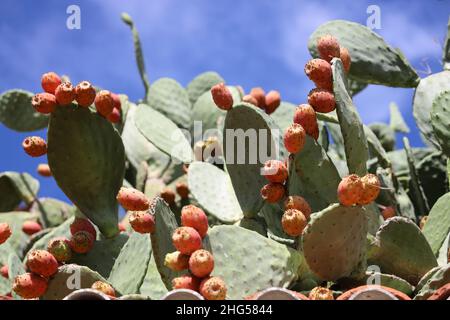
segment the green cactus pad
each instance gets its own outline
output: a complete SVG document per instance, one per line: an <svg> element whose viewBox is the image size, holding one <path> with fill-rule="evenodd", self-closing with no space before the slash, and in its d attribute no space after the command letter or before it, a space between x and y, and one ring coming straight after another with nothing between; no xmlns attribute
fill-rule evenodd
<svg viewBox="0 0 450 320"><path fill-rule="evenodd" d="M386 221L380 228L376 236L376 247L371 256L369 263L377 265L381 268L382 272L393 274L402 278L414 285L417 284L421 277L432 268L436 266L437 262L432 250L426 239L418 227L414 223L407 219L402 217L394 217Z"/></svg>
<svg viewBox="0 0 450 320"><path fill-rule="evenodd" d="M437 256L438 265L440 265L441 266L446 264L449 263L448 254L449 256L450 244L450 232L449 232L444 240L438 253Z"/></svg>
<svg viewBox="0 0 450 320"><path fill-rule="evenodd" d="M178 126L187 129L191 128L191 104L186 90L176 81L170 78L160 78L151 85L149 92L147 103L151 108L160 112L172 121Z"/></svg>
<svg viewBox="0 0 450 320"><path fill-rule="evenodd" d="M47 126L49 117L48 116L35 111L31 103L33 95L31 92L16 89L14 90L10 90L5 92L0 95L0 122L4 124L7 127L16 131L22 132L35 131L45 128Z"/></svg>
<svg viewBox="0 0 450 320"><path fill-rule="evenodd" d="M189 142L183 134L182 130L177 127L177 125L161 113L147 105L143 104L139 104L135 118L136 126L139 130L146 138L149 141L166 154L176 158L184 162L190 162L192 159L192 150Z"/></svg>
<svg viewBox="0 0 450 320"><path fill-rule="evenodd" d="M47 248L47 245L50 240L57 237L66 237L68 240L71 236L69 228L74 219L72 216L71 218L69 218L63 223L56 227L51 229L51 231L46 234L38 240L32 245L31 250L33 249L38 250L42 250Z"/></svg>
<svg viewBox="0 0 450 320"><path fill-rule="evenodd" d="M50 198L40 198L35 201L29 211L34 213L39 214L41 223L45 228L55 227L61 224L74 214L74 207L65 202L56 199Z"/></svg>
<svg viewBox="0 0 450 320"><path fill-rule="evenodd" d="M8 258L8 274L11 285L11 287L14 281L14 280L18 275L26 273L25 267L24 266L22 262L15 252L11 252ZM12 290L12 295L15 300L22 300L22 298L13 291Z"/></svg>
<svg viewBox="0 0 450 320"><path fill-rule="evenodd" d="M48 160L53 175L58 185L73 203L95 224L106 237L112 237L118 233L118 207L116 196L121 186L124 177L125 155L123 143L118 133L106 119L84 108L78 108L73 105L59 108L51 115L48 133Z"/></svg>
<svg viewBox="0 0 450 320"><path fill-rule="evenodd" d="M268 236L270 239L270 236L267 231L265 223L262 219L258 217L256 218L245 218L245 217L242 219L237 223L235 225L258 233L264 236Z"/></svg>
<svg viewBox="0 0 450 320"><path fill-rule="evenodd" d="M359 267L365 263L365 255L367 228L367 222L364 209L358 206L354 207L345 207L338 204L334 204L319 212L313 214L310 221L303 233L302 242L302 246L306 262L313 273L323 280L332 281L342 278L352 276Z"/></svg>
<svg viewBox="0 0 450 320"><path fill-rule="evenodd" d="M365 136L366 136L367 141L369 149L369 153L374 156L377 157L378 161L383 168L387 168L391 166L391 164L386 151L378 138L373 131L369 127L364 125L363 127Z"/></svg>
<svg viewBox="0 0 450 320"><path fill-rule="evenodd" d="M429 243L431 248L436 256L450 231L450 216L449 212L450 204L450 193L447 193L438 200L432 208L428 216L428 219L425 225L423 230L423 234Z"/></svg>
<svg viewBox="0 0 450 320"><path fill-rule="evenodd" d="M415 91L413 105L413 114L424 142L429 146L433 147L440 148L439 142L437 140L432 125L431 116L433 101L444 91L450 90L450 71L442 71L442 72L431 75L421 80Z"/></svg>
<svg viewBox="0 0 450 320"><path fill-rule="evenodd" d="M446 70L450 70L450 17L448 22L447 29L447 33L443 49L443 59L444 69Z"/></svg>
<svg viewBox="0 0 450 320"><path fill-rule="evenodd" d="M168 290L166 286L162 280L157 267L155 259L152 253L144 279L140 288L139 289L139 293L152 299L159 299L166 294Z"/></svg>
<svg viewBox="0 0 450 320"><path fill-rule="evenodd" d="M312 138L307 136L306 142L302 151L296 154L290 165L289 182L289 195L301 195L308 201L313 211L319 211L327 207L331 204L337 202L337 188L341 179L336 168L326 153L318 143ZM325 180L323 177L327 177Z"/></svg>
<svg viewBox="0 0 450 320"><path fill-rule="evenodd" d="M9 271L9 275L11 275L11 270L9 267L9 258L11 254L15 255L14 248L7 242L0 245L0 268L4 266L4 265L8 265ZM11 279L12 278L4 278L4 277L0 275L0 295L5 295L11 291L12 284Z"/></svg>
<svg viewBox="0 0 450 320"><path fill-rule="evenodd" d="M224 83L226 81L217 73L212 71L208 71L200 74L196 77L188 84L186 88L191 104L194 105L197 100L206 92L210 90L213 86L220 83Z"/></svg>
<svg viewBox="0 0 450 320"><path fill-rule="evenodd" d="M36 214L32 213L16 211L17 212L0 213L0 222L5 222L9 224L12 234L5 243L9 243L16 253L21 253L26 246L29 236L25 234L22 230L22 226L24 222L28 220L37 221L38 217Z"/></svg>
<svg viewBox="0 0 450 320"><path fill-rule="evenodd" d="M422 186L427 199L430 206L433 206L440 197L449 191L449 181L447 173L446 166L447 157L440 152L436 152L427 156L417 163L417 172Z"/></svg>
<svg viewBox="0 0 450 320"><path fill-rule="evenodd" d="M435 137L439 143L444 153L450 158L450 135L449 131L450 125L450 89L439 94L434 100L432 105L431 114L431 120L432 126L434 130Z"/></svg>
<svg viewBox="0 0 450 320"><path fill-rule="evenodd" d="M397 132L408 133L411 131L403 118L398 106L395 102L391 102L389 106L390 112L390 127Z"/></svg>
<svg viewBox="0 0 450 320"><path fill-rule="evenodd" d="M41 300L61 300L70 293L76 290L90 288L94 282L99 281L107 282L101 275L87 267L74 264L68 264L60 267L59 266L58 273L49 280L48 284L48 288L45 294L41 298Z"/></svg>
<svg viewBox="0 0 450 320"><path fill-rule="evenodd" d="M380 84L393 87L416 87L419 80L418 75L402 55L398 51L387 44L382 38L367 27L357 23L341 20L333 20L321 25L310 37L308 44L309 51L313 57L318 57L317 46L317 41L321 36L330 34L337 38L340 45L348 49L351 57L350 77L365 83Z"/></svg>
<svg viewBox="0 0 450 320"><path fill-rule="evenodd" d="M124 295L120 297L120 300L152 300L147 296L139 294L127 294L129 295Z"/></svg>
<svg viewBox="0 0 450 320"><path fill-rule="evenodd" d="M368 84L363 82L352 79L348 79L348 92L352 97L356 95L365 89L368 85Z"/></svg>
<svg viewBox="0 0 450 320"><path fill-rule="evenodd" d="M123 294L130 294L137 293L142 283L147 271L147 267L149 263L151 254L151 247L150 236L147 234L140 234L135 232L130 235L128 240L121 250L115 261L114 265L109 276L108 281L112 286Z"/></svg>
<svg viewBox="0 0 450 320"><path fill-rule="evenodd" d="M22 200L27 204L31 204L35 199L40 187L39 181L34 178L28 173L21 173L8 171L0 173L0 189L2 193L0 197L0 211L10 211L14 209Z"/></svg>
<svg viewBox="0 0 450 320"><path fill-rule="evenodd" d="M430 296L437 290L447 283L450 283L450 264L446 264L446 265L430 270L427 274L423 276L416 288L417 293L413 300L426 300Z"/></svg>
<svg viewBox="0 0 450 320"><path fill-rule="evenodd" d="M230 178L227 173L219 169L215 166L211 164L203 162L194 162L189 166L188 177L189 189L199 204L211 214L221 221L227 223L233 223L239 220L243 217L242 211L234 191Z"/></svg>
<svg viewBox="0 0 450 320"><path fill-rule="evenodd" d="M364 284L378 284L387 287L395 289L404 293L409 296L413 294L414 288L410 283L403 279L394 275L367 271L364 280ZM380 282L378 283L374 280L379 280Z"/></svg>
<svg viewBox="0 0 450 320"><path fill-rule="evenodd" d="M227 163L226 167L231 179L234 189L240 191L236 195L243 212L245 216L251 217L256 215L263 205L263 200L260 194L261 188L268 183L265 177L261 174L261 170L267 157L274 158L284 159L284 146L282 146L281 130L277 128L273 120L261 110L247 103L243 103L236 106L231 110L227 112L224 129L223 137L224 141L223 146L224 154ZM263 153L260 149L259 144L264 142L260 137L263 136L267 144ZM231 133L227 139L227 132ZM242 137L242 139L236 138L236 136ZM273 148L275 152L270 152Z"/></svg>
<svg viewBox="0 0 450 320"><path fill-rule="evenodd" d="M282 227L281 222L282 216L284 211L278 203L274 204L266 203L262 208L259 214L259 216L263 217L265 222L267 226L267 237L280 243L288 245L295 245L295 238L290 236L285 233Z"/></svg>
<svg viewBox="0 0 450 320"><path fill-rule="evenodd" d="M297 277L298 269L299 271L304 263L303 258L300 253L274 241L266 238L253 231L248 230L237 226L227 226L223 225L213 227L209 232L207 237L204 239L205 249L210 250L214 257L215 263L215 267L212 275L220 277L225 281L227 288L227 299L239 299L272 286L287 288Z"/></svg>
<svg viewBox="0 0 450 320"><path fill-rule="evenodd" d="M293 104L288 102L282 101L280 105L270 116L275 122L278 127L282 130L282 133L293 123L294 115L296 107L297 106Z"/></svg>
<svg viewBox="0 0 450 320"><path fill-rule="evenodd" d="M333 89L336 101L336 107L337 115L339 120L344 141L347 163L349 173L354 173L362 176L367 173L366 163L368 159L368 150L367 141L365 137L363 126L359 115L346 88L346 78L343 65L340 59L335 58L332 62L333 80Z"/></svg>

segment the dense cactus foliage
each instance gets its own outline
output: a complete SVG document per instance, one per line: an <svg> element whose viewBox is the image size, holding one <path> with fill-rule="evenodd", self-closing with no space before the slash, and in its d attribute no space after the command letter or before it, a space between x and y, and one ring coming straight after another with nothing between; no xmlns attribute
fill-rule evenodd
<svg viewBox="0 0 450 320"><path fill-rule="evenodd" d="M23 141L24 156L47 157L48 162L39 165L36 172L55 181L72 203L39 197L39 182L28 173L0 172L0 295L2 299L226 299L350 300L381 299L447 299L450 292L450 199L449 186L450 164L450 79L449 30L443 55L444 70L421 79L403 55L366 27L352 22L337 20L323 24L311 36L308 45L312 58L304 68L313 88L303 101L283 102L279 91L254 88L246 92L238 85L230 85L216 72L206 72L196 77L185 87L172 78L151 81L147 75L138 31L129 15L123 13L122 20L131 28L138 68L146 95L134 103L124 94L117 94L83 81L76 85L52 72L42 76L43 93L36 94L19 89L9 90L0 95L0 121L11 130L26 132L47 128L47 138L31 136ZM369 84L415 88L412 109L426 147L412 148L407 138L403 138L403 148L395 149L397 136L410 132L395 103L390 104L391 123L363 124L352 98ZM125 209L126 215L119 220L119 205Z"/></svg>

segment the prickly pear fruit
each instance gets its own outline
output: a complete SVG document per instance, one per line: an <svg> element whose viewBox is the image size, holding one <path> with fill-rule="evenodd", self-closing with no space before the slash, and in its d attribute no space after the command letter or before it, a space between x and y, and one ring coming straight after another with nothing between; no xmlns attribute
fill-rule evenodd
<svg viewBox="0 0 450 320"><path fill-rule="evenodd" d="M174 192L169 188L165 188L161 191L160 196L161 198L170 205L174 205L175 204L175 200L176 196Z"/></svg>
<svg viewBox="0 0 450 320"><path fill-rule="evenodd" d="M119 191L117 197L118 201L124 209L131 211L144 211L149 209L150 203L146 196L141 192L135 189L122 187Z"/></svg>
<svg viewBox="0 0 450 320"><path fill-rule="evenodd" d="M95 240L97 236L97 234L96 230L93 224L87 219L76 217L70 226L70 232L72 236L78 232L83 231L90 233Z"/></svg>
<svg viewBox="0 0 450 320"><path fill-rule="evenodd" d="M303 197L296 195L292 196L290 196L285 200L284 205L284 210L286 211L292 209L300 210L302 212L306 219L309 219L310 216L312 211L310 206L306 200Z"/></svg>
<svg viewBox="0 0 450 320"><path fill-rule="evenodd" d="M30 136L32 137L28 137L23 140L22 146L24 150L29 156L34 157L39 157L45 155L47 152L47 145L46 141L42 138L37 136Z"/></svg>
<svg viewBox="0 0 450 320"><path fill-rule="evenodd" d="M147 233L153 233L155 228L155 221L154 217L150 212L146 211L132 211L129 217L129 222L134 231L144 234Z"/></svg>
<svg viewBox="0 0 450 320"><path fill-rule="evenodd" d="M189 195L189 189L187 184L182 182L178 182L176 185L176 191L178 195L179 195L181 199L188 199Z"/></svg>
<svg viewBox="0 0 450 320"><path fill-rule="evenodd" d="M174 271L180 271L185 270L189 268L189 256L185 255L178 251L177 251L170 253L166 254L164 264L165 266Z"/></svg>
<svg viewBox="0 0 450 320"><path fill-rule="evenodd" d="M202 249L196 251L190 256L189 261L189 269L191 273L197 277L202 278L210 275L214 268L214 259L212 255L209 251Z"/></svg>
<svg viewBox="0 0 450 320"><path fill-rule="evenodd" d="M44 114L48 114L53 112L57 106L57 101L54 95L49 93L39 93L32 97L32 105L35 110L40 113Z"/></svg>
<svg viewBox="0 0 450 320"><path fill-rule="evenodd" d="M321 88L332 90L332 72L330 63L325 60L321 59L311 59L305 66L305 72L309 79L315 83L316 87Z"/></svg>
<svg viewBox="0 0 450 320"><path fill-rule="evenodd" d="M59 85L56 89L55 93L56 101L57 101L59 105L67 105L71 103L75 100L76 95L75 93L75 89L70 82L64 82Z"/></svg>
<svg viewBox="0 0 450 320"><path fill-rule="evenodd" d="M15 278L13 286L13 291L20 296L25 299L31 299L38 298L45 294L48 284L46 279L36 274L30 273L24 273L26 274L19 275Z"/></svg>
<svg viewBox="0 0 450 320"><path fill-rule="evenodd" d="M282 161L276 160L270 160L266 161L262 170L262 172L264 176L269 182L276 183L283 183L287 180L288 176L288 171L285 165Z"/></svg>
<svg viewBox="0 0 450 320"><path fill-rule="evenodd" d="M263 199L269 203L274 203L279 202L283 198L285 193L285 189L283 185L278 183L271 183L264 185L260 192Z"/></svg>
<svg viewBox="0 0 450 320"><path fill-rule="evenodd" d="M2 244L10 237L12 233L10 228L8 224L3 222L4 223L0 223L0 244Z"/></svg>
<svg viewBox="0 0 450 320"><path fill-rule="evenodd" d="M258 100L254 97L252 95L248 94L249 95L245 95L242 100L245 102L249 103L255 106L258 106Z"/></svg>
<svg viewBox="0 0 450 320"><path fill-rule="evenodd" d="M121 119L121 114L119 109L115 108L114 108L110 114L106 117L109 122L114 123L119 123Z"/></svg>
<svg viewBox="0 0 450 320"><path fill-rule="evenodd" d="M119 95L115 93L111 93L111 97L113 98L114 105L114 109L116 109L120 111L121 109L121 101Z"/></svg>
<svg viewBox="0 0 450 320"><path fill-rule="evenodd" d="M47 278L55 274L58 270L58 262L53 255L49 252L45 250L31 250L28 254L26 264L30 271L43 277Z"/></svg>
<svg viewBox="0 0 450 320"><path fill-rule="evenodd" d="M38 222L30 220L27 220L26 222L25 220L22 226L22 231L28 235L32 235L42 230L42 227Z"/></svg>
<svg viewBox="0 0 450 320"><path fill-rule="evenodd" d="M373 174L367 174L361 178L361 181L363 185L361 196L358 202L358 204L362 205L366 205L372 203L378 196L380 192L380 182L377 176Z"/></svg>
<svg viewBox="0 0 450 320"><path fill-rule="evenodd" d="M52 254L58 262L63 263L64 263L70 260L72 256L72 251L70 247L70 243L68 239L64 237L58 237L50 240L47 246L47 248L48 252Z"/></svg>
<svg viewBox="0 0 450 320"><path fill-rule="evenodd" d="M317 40L317 49L319 53L320 58L329 62L335 57L340 57L340 47L338 42L336 38L330 35L324 35Z"/></svg>
<svg viewBox="0 0 450 320"><path fill-rule="evenodd" d="M75 99L80 106L83 107L88 107L93 104L96 97L96 92L93 86L87 81L81 81L75 88L75 92L76 96Z"/></svg>
<svg viewBox="0 0 450 320"><path fill-rule="evenodd" d="M333 92L325 89L315 88L310 91L308 95L308 103L313 107L316 112L327 113L332 112L336 108L335 99Z"/></svg>
<svg viewBox="0 0 450 320"><path fill-rule="evenodd" d="M114 107L114 101L111 95L111 92L107 90L102 90L97 93L97 94L94 101L97 112L103 116L106 117L113 111Z"/></svg>
<svg viewBox="0 0 450 320"><path fill-rule="evenodd" d="M61 78L54 72L50 72L43 74L41 78L41 85L44 91L51 94L55 94L55 91L57 87L61 84Z"/></svg>
<svg viewBox="0 0 450 320"><path fill-rule="evenodd" d="M233 104L233 99L232 95L230 91L225 85L224 83L219 83L211 88L211 92L214 103L221 109L224 110L229 110L232 108Z"/></svg>
<svg viewBox="0 0 450 320"><path fill-rule="evenodd" d="M40 176L45 177L51 177L52 175L50 168L48 165L49 164L40 163L37 168L37 172Z"/></svg>
<svg viewBox="0 0 450 320"><path fill-rule="evenodd" d="M184 276L177 277L172 280L172 287L174 290L177 289L187 289L195 291L199 291L200 280L192 276L186 275L182 275Z"/></svg>
<svg viewBox="0 0 450 320"><path fill-rule="evenodd" d="M105 282L101 281L97 281L92 284L91 288L95 290L99 291L107 295L112 297L116 297L116 294L114 288L109 284Z"/></svg>
<svg viewBox="0 0 450 320"><path fill-rule="evenodd" d="M395 208L391 206L384 208L381 213L383 217L384 220L386 220L395 216L396 215L395 210Z"/></svg>
<svg viewBox="0 0 450 320"><path fill-rule="evenodd" d="M300 210L294 209L290 209L285 211L282 217L282 227L285 233L293 237L296 237L301 235L303 231L307 224L307 220L304 214Z"/></svg>
<svg viewBox="0 0 450 320"><path fill-rule="evenodd" d="M265 109L265 91L260 87L256 87L251 89L250 94L253 98L254 97L257 102L256 106L257 106L262 109Z"/></svg>
<svg viewBox="0 0 450 320"><path fill-rule="evenodd" d="M186 227L190 227L195 229L203 239L205 237L208 231L208 221L207 217L205 213L202 209L197 207L193 205L187 205L182 208L181 213L181 224Z"/></svg>
<svg viewBox="0 0 450 320"><path fill-rule="evenodd" d="M173 244L177 250L183 254L190 255L195 251L202 248L202 242L200 234L192 227L178 227L174 232L172 236L172 240Z"/></svg>
<svg viewBox="0 0 450 320"><path fill-rule="evenodd" d="M265 96L265 110L267 114L270 114L274 112L280 105L281 101L281 97L279 92L274 90L272 90L266 95Z"/></svg>
<svg viewBox="0 0 450 320"><path fill-rule="evenodd" d="M8 265L3 265L0 269L0 275L4 277L4 278L8 278L9 276L9 270Z"/></svg>
<svg viewBox="0 0 450 320"><path fill-rule="evenodd" d="M290 153L294 154L299 152L303 149L306 139L306 133L303 127L296 123L294 123L288 127L285 131L284 136L284 145L287 151Z"/></svg>
<svg viewBox="0 0 450 320"><path fill-rule="evenodd" d="M73 251L77 253L82 254L86 253L90 251L94 245L95 240L92 235L91 233L84 231L80 231L78 232L77 232L73 235L72 236L70 240L70 246L72 250Z"/></svg>
<svg viewBox="0 0 450 320"><path fill-rule="evenodd" d="M297 107L294 114L294 123L300 124L304 129L306 133L311 136L316 140L318 139L319 131L316 114L315 110L308 104L302 104Z"/></svg>
<svg viewBox="0 0 450 320"><path fill-rule="evenodd" d="M217 277L208 277L203 280L200 284L199 291L202 296L207 300L225 300L226 296L227 290L225 283L221 278Z"/></svg>
<svg viewBox="0 0 450 320"><path fill-rule="evenodd" d="M419 225L419 226L421 230L422 230L427 222L428 218L428 215L423 216L420 220Z"/></svg>
<svg viewBox="0 0 450 320"><path fill-rule="evenodd" d="M330 289L323 287L316 287L312 289L309 294L309 299L312 300L334 300L333 293Z"/></svg>
<svg viewBox="0 0 450 320"><path fill-rule="evenodd" d="M337 195L339 200L342 205L347 206L351 206L356 204L360 201L363 188L363 184L360 178L356 174L352 174L343 178L338 186Z"/></svg>
<svg viewBox="0 0 450 320"><path fill-rule="evenodd" d="M347 48L341 47L340 50L340 58L343 64L344 70L347 74L349 72L351 65L351 57Z"/></svg>

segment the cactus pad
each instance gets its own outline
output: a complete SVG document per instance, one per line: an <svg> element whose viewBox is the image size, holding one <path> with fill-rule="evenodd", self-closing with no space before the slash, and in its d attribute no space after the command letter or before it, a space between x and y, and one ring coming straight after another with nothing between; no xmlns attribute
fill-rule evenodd
<svg viewBox="0 0 450 320"><path fill-rule="evenodd" d="M448 193L443 196L435 203L430 212L428 216L428 219L423 229L423 234L429 243L431 248L436 256L450 231L450 217L449 213L450 203L450 193Z"/></svg>
<svg viewBox="0 0 450 320"><path fill-rule="evenodd" d="M446 265L432 269L426 274L422 278L416 288L417 293L413 300L424 300L433 294L433 293L444 285L450 282L450 264L446 264Z"/></svg>
<svg viewBox="0 0 450 320"><path fill-rule="evenodd" d="M194 105L197 100L206 92L210 90L213 86L220 83L225 82L221 76L217 73L212 71L208 71L200 74L196 77L188 84L186 88L191 104Z"/></svg>
<svg viewBox="0 0 450 320"><path fill-rule="evenodd" d="M68 204L62 201L56 199L50 198L40 198L35 201L29 211L34 213L39 214L41 223L44 227L48 228L55 227L59 225L68 219L74 212L74 208Z"/></svg>
<svg viewBox="0 0 450 320"><path fill-rule="evenodd" d="M395 102L391 102L389 106L390 112L390 127L395 131L404 133L408 133L411 131L403 118L403 117L399 109L397 104Z"/></svg>
<svg viewBox="0 0 450 320"><path fill-rule="evenodd" d="M434 100L432 105L431 116L431 121L434 131L435 136L445 154L450 158L450 136L449 132L450 124L450 89L439 94Z"/></svg>

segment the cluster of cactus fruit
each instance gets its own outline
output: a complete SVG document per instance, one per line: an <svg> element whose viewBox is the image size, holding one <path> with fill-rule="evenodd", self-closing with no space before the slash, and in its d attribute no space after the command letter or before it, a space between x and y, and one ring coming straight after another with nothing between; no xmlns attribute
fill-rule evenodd
<svg viewBox="0 0 450 320"><path fill-rule="evenodd" d="M403 55L366 27L349 21L337 20L324 23L312 34L308 46L313 58L305 65L305 73L315 86L307 95L307 102L297 106L282 100L279 92L253 88L246 94L241 86L225 85L225 80L215 72L202 73L184 87L169 77L150 82L146 72L139 34L131 18L125 13L121 18L132 30L138 68L145 90L143 99L133 104L125 94L114 94L83 81L73 88L68 77L49 72L41 76L43 93L34 94L23 90L9 90L0 95L0 122L18 132L31 132L47 128L47 140L37 136L25 137L22 148L31 157L47 156L48 163L40 163L36 172L43 177L52 177L71 202L39 197L39 182L29 174L7 171L0 174L0 299L71 299L96 296L105 299L225 299L356 300L360 299L441 300L450 297L450 185L450 25L444 47L443 62L444 70L421 79ZM412 149L407 138L403 136L403 148L395 150L397 136L410 131L394 102L390 107L390 124L376 123L364 126L352 98L369 84L414 88L413 113L426 146ZM205 134L197 132L196 122L201 122ZM119 204L127 213L119 221Z"/></svg>

